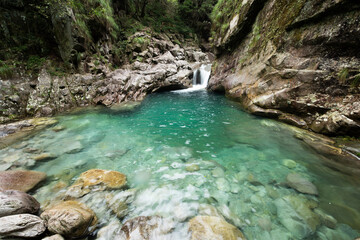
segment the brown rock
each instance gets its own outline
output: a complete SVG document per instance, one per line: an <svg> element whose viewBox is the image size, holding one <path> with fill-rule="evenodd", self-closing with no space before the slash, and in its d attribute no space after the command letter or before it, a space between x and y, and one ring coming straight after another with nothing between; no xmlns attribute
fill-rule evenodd
<svg viewBox="0 0 360 240"><path fill-rule="evenodd" d="M44 211L41 216L47 223L48 228L50 232L58 234L65 236L78 237L84 236L94 231L97 222L97 218L92 210L80 203L75 201L66 201L59 204Z"/></svg>
<svg viewBox="0 0 360 240"><path fill-rule="evenodd" d="M36 161L42 161L51 160L56 158L57 157L49 153L43 153L38 155L37 155L32 158Z"/></svg>
<svg viewBox="0 0 360 240"><path fill-rule="evenodd" d="M17 190L21 191L26 192L34 188L37 184L46 179L46 174L42 172L23 170L16 170L12 171L1 171L0 174L0 189L7 190Z"/></svg>
<svg viewBox="0 0 360 240"><path fill-rule="evenodd" d="M33 197L23 192L14 190L7 190L5 191L1 191L0 194L0 217L18 214L27 213L35 214L39 211L40 205L38 201Z"/></svg>
<svg viewBox="0 0 360 240"><path fill-rule="evenodd" d="M96 169L92 169L85 172L81 174L77 181L71 186L67 192L67 196L74 197L80 197L92 191L101 191L106 190L119 189L123 188L126 184L126 176L120 172Z"/></svg>
<svg viewBox="0 0 360 240"><path fill-rule="evenodd" d="M210 216L196 216L189 221L189 229L191 232L191 240L247 240L243 234L239 229L232 225L228 223L224 220L218 217Z"/></svg>

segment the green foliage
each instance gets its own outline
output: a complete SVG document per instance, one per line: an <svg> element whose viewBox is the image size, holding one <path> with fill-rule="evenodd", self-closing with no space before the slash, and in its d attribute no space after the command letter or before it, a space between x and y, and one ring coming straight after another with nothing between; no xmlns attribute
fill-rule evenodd
<svg viewBox="0 0 360 240"><path fill-rule="evenodd" d="M0 61L0 78L5 79L11 78L13 76L14 66L9 65L2 61Z"/></svg>
<svg viewBox="0 0 360 240"><path fill-rule="evenodd" d="M176 1L169 1L150 1L147 6L146 10L146 14L141 22L144 26L148 26L157 32L174 33L179 33L187 37L193 32L191 28L187 25L184 22L177 11L178 6Z"/></svg>
<svg viewBox="0 0 360 240"><path fill-rule="evenodd" d="M355 75L352 80L351 85L352 87L356 87L360 86L360 73L359 73Z"/></svg>
<svg viewBox="0 0 360 240"><path fill-rule="evenodd" d="M45 58L42 58L36 55L30 55L26 63L26 66L28 70L35 71L39 71L43 65L45 61Z"/></svg>
<svg viewBox="0 0 360 240"><path fill-rule="evenodd" d="M345 83L349 75L349 69L347 68L343 68L345 69L340 70L337 75L338 75L338 79L340 83Z"/></svg>
<svg viewBox="0 0 360 240"><path fill-rule="evenodd" d="M183 2L178 5L179 12L184 22L188 23L194 30L197 33L203 38L207 40L210 36L211 22L211 13L215 5L219 1L215 0L185 0L179 2Z"/></svg>

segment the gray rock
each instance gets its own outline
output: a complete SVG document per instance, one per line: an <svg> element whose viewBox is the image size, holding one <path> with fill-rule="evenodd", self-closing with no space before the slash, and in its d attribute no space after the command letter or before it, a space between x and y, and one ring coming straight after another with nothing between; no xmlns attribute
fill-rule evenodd
<svg viewBox="0 0 360 240"><path fill-rule="evenodd" d="M321 222L326 226L332 229L335 229L337 224L337 220L331 216L322 211L322 210L318 208L313 211L320 217Z"/></svg>
<svg viewBox="0 0 360 240"><path fill-rule="evenodd" d="M34 215L28 214L18 214L20 215L15 215L3 217L0 218L0 236L9 237L36 237L42 234L46 229L44 221L39 217Z"/></svg>
<svg viewBox="0 0 360 240"><path fill-rule="evenodd" d="M55 235L54 235L47 237L46 237L41 240L64 240L64 239L61 235L57 234Z"/></svg>
<svg viewBox="0 0 360 240"><path fill-rule="evenodd" d="M314 195L318 195L318 191L315 185L313 184L308 180L296 173L290 173L286 178L288 186L289 186L302 193L304 193Z"/></svg>
<svg viewBox="0 0 360 240"><path fill-rule="evenodd" d="M230 186L228 181L224 178L218 178L216 181L216 185L219 190L225 192L230 192Z"/></svg>
<svg viewBox="0 0 360 240"><path fill-rule="evenodd" d="M38 201L33 197L23 192L15 190L6 190L0 192L0 217L24 213L35 214L39 211L40 207L40 205Z"/></svg>
<svg viewBox="0 0 360 240"><path fill-rule="evenodd" d="M310 227L305 223L303 219L291 206L288 202L283 199L278 199L274 201L277 209L277 215L280 222L288 231L292 233L293 236L299 239L302 239L308 236L313 233Z"/></svg>
<svg viewBox="0 0 360 240"><path fill-rule="evenodd" d="M116 238L116 234L120 232L122 226L120 222L118 220L114 220L104 227L103 227L98 231L97 236L97 240L112 240Z"/></svg>

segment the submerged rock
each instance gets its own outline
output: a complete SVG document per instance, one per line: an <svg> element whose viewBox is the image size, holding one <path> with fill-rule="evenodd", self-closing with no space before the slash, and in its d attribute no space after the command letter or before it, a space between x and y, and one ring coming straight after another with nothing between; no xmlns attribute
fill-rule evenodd
<svg viewBox="0 0 360 240"><path fill-rule="evenodd" d="M277 209L277 215L280 222L290 232L297 238L302 239L314 233L320 224L320 218L311 210L317 206L315 202L309 200L302 196L296 196L290 195L283 198L277 199L274 202Z"/></svg>
<svg viewBox="0 0 360 240"><path fill-rule="evenodd" d="M131 219L124 223L123 227L122 227L117 239L122 240L141 240L156 239L160 239L173 230L175 226L174 226L173 222L166 221L162 218L157 216L142 216Z"/></svg>
<svg viewBox="0 0 360 240"><path fill-rule="evenodd" d="M304 193L314 195L318 195L318 191L315 185L313 184L308 180L296 173L291 173L287 176L286 181L287 185L302 193Z"/></svg>
<svg viewBox="0 0 360 240"><path fill-rule="evenodd" d="M31 214L35 214L39 211L40 207L40 205L38 201L33 197L23 192L14 190L7 190L5 191L1 191L0 194L0 217L18 214L28 213Z"/></svg>
<svg viewBox="0 0 360 240"><path fill-rule="evenodd" d="M194 163L189 163L191 164L187 164L186 167L186 171L191 172L199 171L200 169L199 165Z"/></svg>
<svg viewBox="0 0 360 240"><path fill-rule="evenodd" d="M55 159L56 157L55 155L48 153L44 153L37 155L32 158L36 161L43 161Z"/></svg>
<svg viewBox="0 0 360 240"><path fill-rule="evenodd" d="M83 196L91 191L98 191L118 189L125 187L126 183L126 176L120 172L114 171L96 169L92 169L82 173L75 183L68 190L66 194L69 197L75 197L75 198Z"/></svg>
<svg viewBox="0 0 360 240"><path fill-rule="evenodd" d="M44 180L46 179L46 174L42 172L23 170L15 170L13 171L1 171L0 174L0 189L7 190L17 190L21 191L26 192L32 189L38 184Z"/></svg>
<svg viewBox="0 0 360 240"><path fill-rule="evenodd" d="M337 220L330 215L326 214L325 212L318 208L313 211L320 217L322 223L326 226L332 229L335 229L337 224Z"/></svg>
<svg viewBox="0 0 360 240"><path fill-rule="evenodd" d="M282 162L282 164L290 169L292 169L296 167L297 165L297 164L294 160L288 159L284 159Z"/></svg>
<svg viewBox="0 0 360 240"><path fill-rule="evenodd" d="M79 237L84 236L94 231L97 222L97 218L92 210L80 203L75 201L66 201L45 210L41 215L41 219L42 218L46 221L48 228L50 232L59 234L64 236Z"/></svg>
<svg viewBox="0 0 360 240"><path fill-rule="evenodd" d="M234 226L228 223L224 220L218 217L210 216L197 216L189 221L189 229L191 232L191 240L245 240L246 238L240 230Z"/></svg>
<svg viewBox="0 0 360 240"><path fill-rule="evenodd" d="M46 229L44 222L40 217L34 215L28 214L20 214L16 215L2 217L0 219L0 237L23 237L27 238L36 237L42 234Z"/></svg>

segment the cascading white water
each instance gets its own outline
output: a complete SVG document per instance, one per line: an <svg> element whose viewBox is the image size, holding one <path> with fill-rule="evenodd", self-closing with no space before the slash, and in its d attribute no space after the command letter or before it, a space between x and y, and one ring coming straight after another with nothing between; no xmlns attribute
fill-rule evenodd
<svg viewBox="0 0 360 240"><path fill-rule="evenodd" d="M211 64L202 64L200 68L194 71L193 80L193 88L199 88L197 89L205 88L207 87L211 72Z"/></svg>
<svg viewBox="0 0 360 240"><path fill-rule="evenodd" d="M193 85L191 88L180 90L172 91L175 92L190 92L195 91L202 90L206 89L211 73L211 68L212 64L204 64L200 66L200 68L195 70L193 76Z"/></svg>

